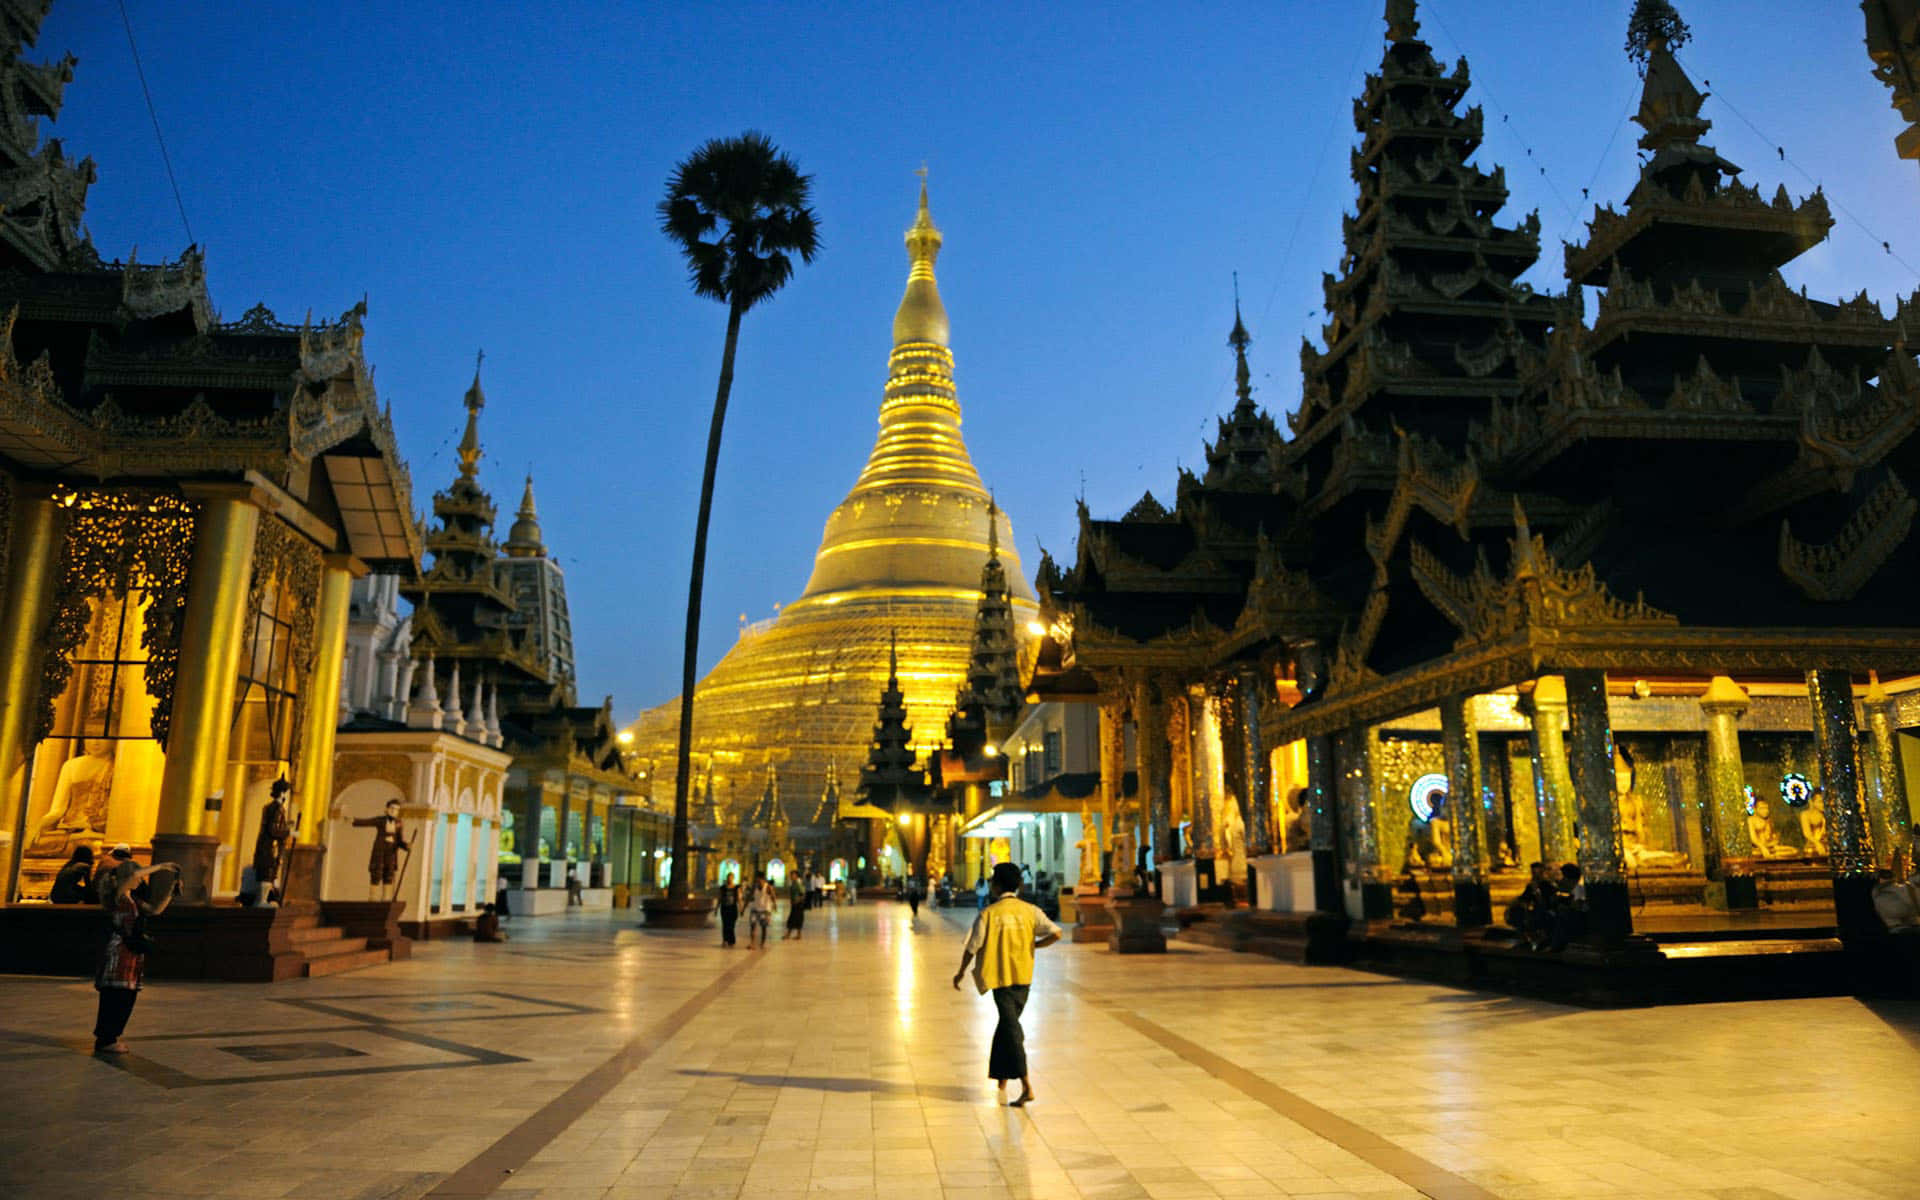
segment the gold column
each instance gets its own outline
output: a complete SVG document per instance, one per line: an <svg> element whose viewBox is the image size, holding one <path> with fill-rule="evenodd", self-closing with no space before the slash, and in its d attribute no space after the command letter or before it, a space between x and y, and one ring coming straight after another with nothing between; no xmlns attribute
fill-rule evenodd
<svg viewBox="0 0 1920 1200"><path fill-rule="evenodd" d="M1170 846L1171 811L1169 789L1166 707L1156 685L1143 677L1135 686L1134 707L1137 767L1140 791L1144 799L1146 836L1152 847L1151 865L1171 860Z"/></svg>
<svg viewBox="0 0 1920 1200"><path fill-rule="evenodd" d="M316 604L314 664L301 701L305 707L301 746L296 750L295 777L300 818L289 870L289 898L318 899L323 851L321 832L331 804L332 782L352 582L368 572L366 565L348 554L327 554L324 559L319 595L312 600Z"/></svg>
<svg viewBox="0 0 1920 1200"><path fill-rule="evenodd" d="M1111 849L1116 824L1125 810L1124 776L1126 759L1124 702L1108 698L1099 705L1099 760L1101 799L1100 827L1095 834L1103 854ZM1109 864L1114 878L1119 878L1122 864Z"/></svg>
<svg viewBox="0 0 1920 1200"><path fill-rule="evenodd" d="M1893 710L1895 702L1883 690L1876 674L1872 676L1862 703L1868 737L1861 756L1870 784L1867 795L1877 867L1900 871L1903 857L1912 851L1910 809Z"/></svg>
<svg viewBox="0 0 1920 1200"><path fill-rule="evenodd" d="M1746 823L1744 771L1738 736L1738 720L1748 709L1749 695L1728 676L1713 676L1699 703L1706 716L1709 795L1705 810L1713 825L1706 850L1714 861L1709 863L1709 877L1720 880L1725 888L1728 908L1756 908L1757 890L1753 875L1753 850Z"/></svg>
<svg viewBox="0 0 1920 1200"><path fill-rule="evenodd" d="M49 495L32 493L16 485L10 549L11 569L5 582L4 606L0 608L0 839L0 870L5 872L0 900L10 900L14 893L20 850L21 825L25 814L24 777L16 787L15 777L26 761L42 656L40 651L56 582L57 561L64 534L63 510Z"/></svg>
<svg viewBox="0 0 1920 1200"><path fill-rule="evenodd" d="M1532 695L1531 733L1532 765L1536 791L1536 810L1539 816L1543 859L1550 865L1572 862L1576 859L1574 796L1563 735L1567 720L1567 695L1564 677L1548 674L1537 679Z"/></svg>
<svg viewBox="0 0 1920 1200"><path fill-rule="evenodd" d="M184 902L206 903L216 838L208 835L204 801L221 782L229 751L229 734L245 621L254 547L260 513L249 488L202 489L193 497L199 501L187 602L181 620L172 723L162 781L154 846L155 859L181 862Z"/></svg>
<svg viewBox="0 0 1920 1200"><path fill-rule="evenodd" d="M1176 831L1183 820L1189 824L1187 843L1181 846L1178 858L1191 859L1195 852L1192 842L1195 832L1195 766L1192 743L1193 728L1196 723L1190 696L1182 689L1166 697L1165 706L1168 752L1168 829Z"/></svg>

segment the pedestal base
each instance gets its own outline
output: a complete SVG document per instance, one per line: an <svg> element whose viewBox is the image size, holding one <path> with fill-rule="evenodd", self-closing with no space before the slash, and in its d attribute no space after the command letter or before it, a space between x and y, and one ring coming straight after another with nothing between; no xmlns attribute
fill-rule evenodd
<svg viewBox="0 0 1920 1200"><path fill-rule="evenodd" d="M173 862L181 867L181 891L175 902L189 906L210 904L213 870L220 839L214 836L156 833L152 840L152 863Z"/></svg>
<svg viewBox="0 0 1920 1200"><path fill-rule="evenodd" d="M328 924L339 927L347 937L365 937L369 949L389 949L392 961L410 958L411 940L401 934L400 919L405 907L405 901L326 901L321 906L322 919Z"/></svg>
<svg viewBox="0 0 1920 1200"><path fill-rule="evenodd" d="M1164 953L1166 949L1165 935L1161 927L1161 918L1166 905L1152 897L1119 897L1109 899L1109 906L1114 916L1114 928L1108 939L1109 948L1116 953Z"/></svg>
<svg viewBox="0 0 1920 1200"><path fill-rule="evenodd" d="M326 847L315 844L297 844L290 848L285 898L291 900L319 901L320 885Z"/></svg>
<svg viewBox="0 0 1920 1200"><path fill-rule="evenodd" d="M1075 900L1078 913L1078 922L1072 929L1071 940L1075 943L1107 942L1114 930L1113 921L1107 897L1098 890L1098 885L1082 885L1075 889Z"/></svg>
<svg viewBox="0 0 1920 1200"><path fill-rule="evenodd" d="M660 930L701 929L706 927L715 904L711 897L689 897L678 900L661 896L644 898L640 904L644 914L643 928Z"/></svg>

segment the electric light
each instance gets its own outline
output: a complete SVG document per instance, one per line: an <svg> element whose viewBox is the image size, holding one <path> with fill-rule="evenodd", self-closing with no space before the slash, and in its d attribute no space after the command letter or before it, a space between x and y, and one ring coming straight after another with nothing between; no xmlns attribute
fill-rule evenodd
<svg viewBox="0 0 1920 1200"><path fill-rule="evenodd" d="M1047 633L1047 628L1040 622L1036 620L1029 621L1026 627L1028 632L1035 637L1044 637Z"/></svg>
<svg viewBox="0 0 1920 1200"><path fill-rule="evenodd" d="M633 740L633 734L631 730L623 730L618 733L617 738L618 742L624 745L630 745Z"/></svg>
<svg viewBox="0 0 1920 1200"><path fill-rule="evenodd" d="M983 749L983 754L987 757L996 757L999 753L999 748L989 742Z"/></svg>

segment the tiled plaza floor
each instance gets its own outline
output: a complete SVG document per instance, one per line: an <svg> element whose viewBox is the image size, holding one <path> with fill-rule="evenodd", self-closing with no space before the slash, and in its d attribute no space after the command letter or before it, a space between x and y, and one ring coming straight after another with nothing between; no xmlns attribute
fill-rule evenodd
<svg viewBox="0 0 1920 1200"><path fill-rule="evenodd" d="M965 927L957 918L880 903L813 913L805 941L724 952L713 935L641 935L626 914L513 920L511 944L421 943L412 961L337 977L268 986L157 982L143 994L128 1034L135 1055L114 1065L86 1054L94 997L86 982L0 977L0 1197L309 1198L531 1197L591 1200L666 1197L1203 1197L1300 1196L1743 1199L1920 1196L1920 1006L1831 999L1597 1013L1178 945L1164 957L1114 957L1102 947L1064 945L1046 950L1026 1022L1039 1101L1026 1111L996 1107L983 1073L992 1005L949 986Z"/></svg>

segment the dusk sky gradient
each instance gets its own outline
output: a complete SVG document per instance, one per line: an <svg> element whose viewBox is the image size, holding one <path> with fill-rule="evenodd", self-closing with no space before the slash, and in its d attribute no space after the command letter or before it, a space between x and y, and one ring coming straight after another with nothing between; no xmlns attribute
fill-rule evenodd
<svg viewBox="0 0 1920 1200"><path fill-rule="evenodd" d="M1320 328L1320 273L1338 269L1340 213L1353 209L1351 103L1384 46L1380 0L1251 4L406 4L126 3L193 232L207 249L212 296L227 320L263 299L284 319L333 316L368 295L367 352L411 466L418 508L451 480L475 349L486 348L483 475L507 524L530 468L549 544L566 570L584 701L612 692L620 720L677 693L687 559L726 312L693 294L653 211L674 163L705 139L760 128L813 175L823 254L744 325L712 527L701 670L733 643L741 613L760 621L802 590L827 515L852 483L871 448L920 164L927 162L967 440L983 476L1011 517L1029 575L1041 546L1070 561L1080 492L1097 515L1119 515L1148 487L1170 502L1177 464L1194 465L1231 397L1232 272L1238 271L1259 401L1278 415L1297 404L1299 338ZM1901 124L1869 70L1854 0L1677 0L1695 36L1680 58L1709 99L1710 140L1768 195L1825 184L1838 222L1831 240L1788 267L1788 282L1828 299L1866 290L1886 308L1915 290L1920 259L1920 172L1891 147ZM1621 205L1635 174L1637 76L1621 50L1630 2L1427 1L1421 31L1445 62L1465 53L1489 134L1475 161L1508 168L1508 225L1539 208L1544 252L1529 282L1559 291L1561 238L1581 238L1593 202ZM114 0L58 0L33 58L80 58L54 137L100 165L87 223L105 257L173 258L187 244Z"/></svg>

